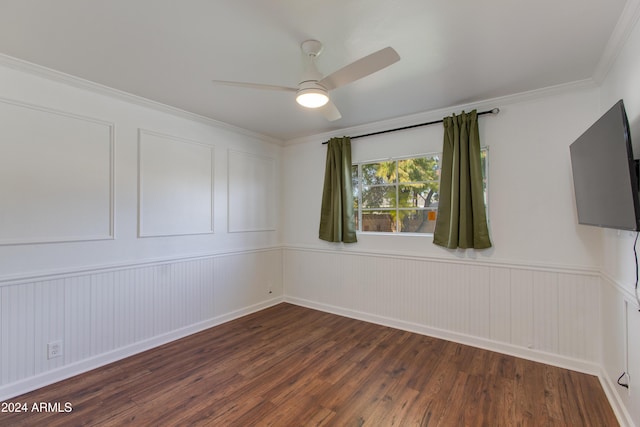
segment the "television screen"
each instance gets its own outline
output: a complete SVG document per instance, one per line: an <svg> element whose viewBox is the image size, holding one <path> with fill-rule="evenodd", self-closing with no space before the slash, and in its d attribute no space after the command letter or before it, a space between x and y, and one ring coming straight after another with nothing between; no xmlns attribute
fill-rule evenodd
<svg viewBox="0 0 640 427"><path fill-rule="evenodd" d="M623 101L620 100L575 141L570 147L570 152L578 219L580 224L635 231L640 230L640 210L639 206L637 164L633 157L628 121Z"/></svg>

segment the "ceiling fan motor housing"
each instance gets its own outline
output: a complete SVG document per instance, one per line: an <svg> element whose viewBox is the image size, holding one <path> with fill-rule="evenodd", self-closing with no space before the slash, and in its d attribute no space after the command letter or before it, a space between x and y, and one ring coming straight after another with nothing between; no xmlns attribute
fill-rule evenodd
<svg viewBox="0 0 640 427"><path fill-rule="evenodd" d="M307 108L318 108L324 106L329 100L328 91L325 87L318 83L323 77L317 69L315 62L316 57L322 52L322 43L316 40L306 40L301 45L301 51L305 54L304 69L298 88L296 96L296 101L301 105Z"/></svg>

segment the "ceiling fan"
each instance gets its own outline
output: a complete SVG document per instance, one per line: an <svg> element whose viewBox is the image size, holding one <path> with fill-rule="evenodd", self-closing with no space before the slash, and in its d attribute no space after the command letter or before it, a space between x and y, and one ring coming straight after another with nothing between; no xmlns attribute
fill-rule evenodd
<svg viewBox="0 0 640 427"><path fill-rule="evenodd" d="M213 83L232 86L259 89L284 91L296 93L296 101L301 105L307 108L317 108L330 122L341 118L340 112L330 99L328 92L374 73L398 61L400 57L393 48L387 47L359 59L327 76L323 76L317 69L315 61L322 51L323 47L322 43L316 40L306 40L301 45L301 49L304 55L304 70L297 87L292 87L220 80L213 80Z"/></svg>

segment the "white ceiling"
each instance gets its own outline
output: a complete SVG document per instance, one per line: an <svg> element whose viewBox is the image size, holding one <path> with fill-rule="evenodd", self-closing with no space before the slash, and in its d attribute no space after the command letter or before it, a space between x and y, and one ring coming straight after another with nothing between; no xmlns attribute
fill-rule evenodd
<svg viewBox="0 0 640 427"><path fill-rule="evenodd" d="M0 0L0 52L5 54L284 141L386 119L592 78L601 59L615 54L615 38L630 8L621 0L248 0ZM211 79L243 81L296 87L302 68L300 42L311 38L323 41L324 49L317 66L326 75L359 58L390 45L402 56L399 62L379 72L331 92L331 96L344 118L328 123L319 113L297 106L293 94L213 85Z"/></svg>

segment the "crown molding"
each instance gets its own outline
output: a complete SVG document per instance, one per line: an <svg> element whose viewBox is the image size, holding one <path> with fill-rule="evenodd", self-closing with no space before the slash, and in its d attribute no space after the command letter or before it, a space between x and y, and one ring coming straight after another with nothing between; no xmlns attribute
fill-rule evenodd
<svg viewBox="0 0 640 427"><path fill-rule="evenodd" d="M293 139L283 142L285 146L314 142L322 142L334 137L341 137L347 135L357 135L382 131L440 119L463 110L468 111L475 109L480 110L484 109L501 108L507 105L519 103L575 91L594 89L599 87L593 78L580 80L504 96L491 98L465 104L461 104L435 110L432 110L352 127L340 129L329 132Z"/></svg>
<svg viewBox="0 0 640 427"><path fill-rule="evenodd" d="M0 65L43 78L110 97L133 104L201 123L210 126L281 146L283 145L283 141L272 137L254 132L243 128L171 106L136 95L78 77L4 54L0 54Z"/></svg>
<svg viewBox="0 0 640 427"><path fill-rule="evenodd" d="M627 0L615 27L609 39L602 55L595 69L592 77L596 83L601 84L608 74L631 34L640 16L640 0Z"/></svg>

